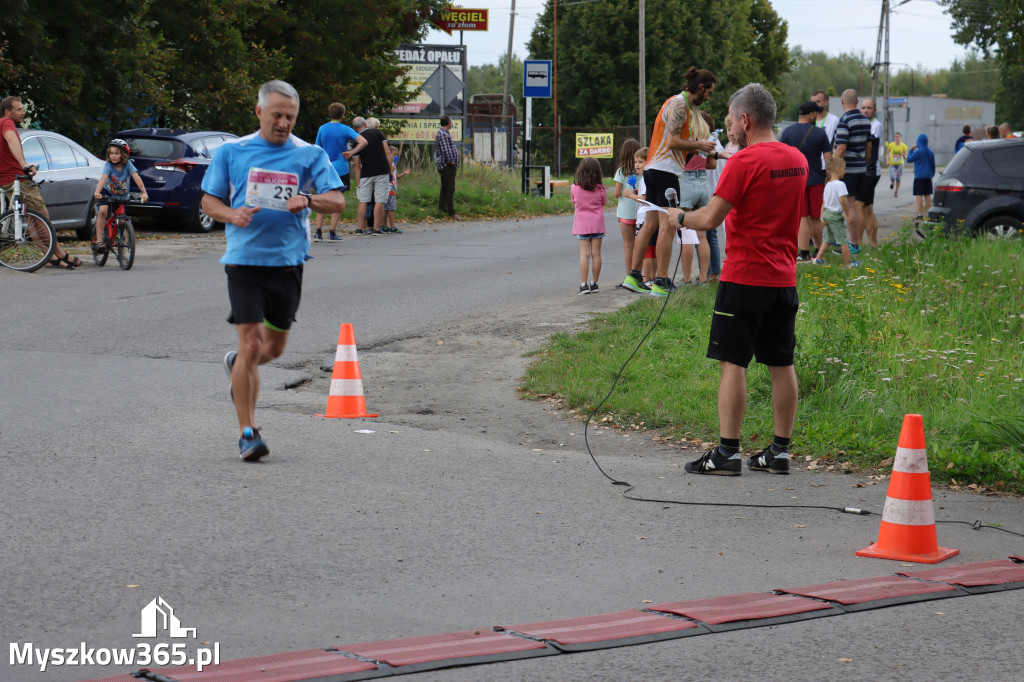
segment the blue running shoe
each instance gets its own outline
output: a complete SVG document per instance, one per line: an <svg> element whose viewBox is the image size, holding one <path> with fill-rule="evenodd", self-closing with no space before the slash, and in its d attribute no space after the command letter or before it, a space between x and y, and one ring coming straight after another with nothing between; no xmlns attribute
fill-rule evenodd
<svg viewBox="0 0 1024 682"><path fill-rule="evenodd" d="M269 448L262 439L258 430L251 427L246 427L243 431L243 435L239 440L240 456L243 461L257 461L261 458L269 454Z"/></svg>

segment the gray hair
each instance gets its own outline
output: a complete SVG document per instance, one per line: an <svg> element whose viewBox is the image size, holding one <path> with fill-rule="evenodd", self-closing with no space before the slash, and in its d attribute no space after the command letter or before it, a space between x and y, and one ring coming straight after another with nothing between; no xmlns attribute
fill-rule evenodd
<svg viewBox="0 0 1024 682"><path fill-rule="evenodd" d="M728 105L729 112L737 116L745 113L756 128L771 128L775 123L777 111L776 104L770 92L759 83L749 83L734 93L730 98Z"/></svg>
<svg viewBox="0 0 1024 682"><path fill-rule="evenodd" d="M269 98L272 93L277 93L283 96L296 101L296 105L299 106L299 96L294 87L285 81L277 80L272 80L263 84L259 89L257 105L264 109L269 104Z"/></svg>
<svg viewBox="0 0 1024 682"><path fill-rule="evenodd" d="M358 129L366 127L366 121L364 117L358 116L353 119L352 123L354 128Z"/></svg>
<svg viewBox="0 0 1024 682"><path fill-rule="evenodd" d="M374 129L379 129L380 125L380 120L374 117L366 119L366 123L367 127Z"/></svg>

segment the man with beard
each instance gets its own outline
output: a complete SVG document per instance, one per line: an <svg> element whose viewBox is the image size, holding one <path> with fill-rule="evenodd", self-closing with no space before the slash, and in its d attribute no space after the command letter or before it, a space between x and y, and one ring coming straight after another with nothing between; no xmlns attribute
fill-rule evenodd
<svg viewBox="0 0 1024 682"><path fill-rule="evenodd" d="M670 98L663 104L655 123L643 176L647 191L647 201L661 207L667 207L666 190L671 189L678 195L680 183L688 157L693 154L703 152L717 159L715 143L707 140L711 131L697 109L711 97L716 81L715 75L706 70L692 67L685 73L686 86L683 92ZM631 271L622 283L624 287L636 292L665 297L674 286L668 278L676 226L669 223L665 213L652 210L635 239ZM644 285L641 269L648 243L656 230L656 275L651 287Z"/></svg>

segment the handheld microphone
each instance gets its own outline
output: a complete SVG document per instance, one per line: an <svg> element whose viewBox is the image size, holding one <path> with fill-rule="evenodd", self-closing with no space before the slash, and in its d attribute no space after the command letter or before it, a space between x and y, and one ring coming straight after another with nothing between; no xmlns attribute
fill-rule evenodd
<svg viewBox="0 0 1024 682"><path fill-rule="evenodd" d="M678 207L678 195L677 191L673 188L669 188L664 191L665 199L667 200L669 207L675 208Z"/></svg>

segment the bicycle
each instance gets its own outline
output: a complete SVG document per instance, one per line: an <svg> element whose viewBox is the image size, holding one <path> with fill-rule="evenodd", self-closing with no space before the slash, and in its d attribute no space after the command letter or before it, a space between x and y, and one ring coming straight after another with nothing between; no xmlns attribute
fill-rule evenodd
<svg viewBox="0 0 1024 682"><path fill-rule="evenodd" d="M46 217L27 207L21 196L21 181L33 182L29 175L15 175L10 202L0 191L0 264L14 270L26 272L34 272L52 260L57 243L57 236L54 227Z"/></svg>
<svg viewBox="0 0 1024 682"><path fill-rule="evenodd" d="M110 251L115 250L117 260L121 270L130 270L134 262L136 243L136 237L133 224L125 211L125 204L137 202L140 195L133 193L126 195L116 196L104 193L102 199L108 203L108 213L104 229L103 240L98 239L92 243L92 249L94 261L97 265L102 267L106 264Z"/></svg>

